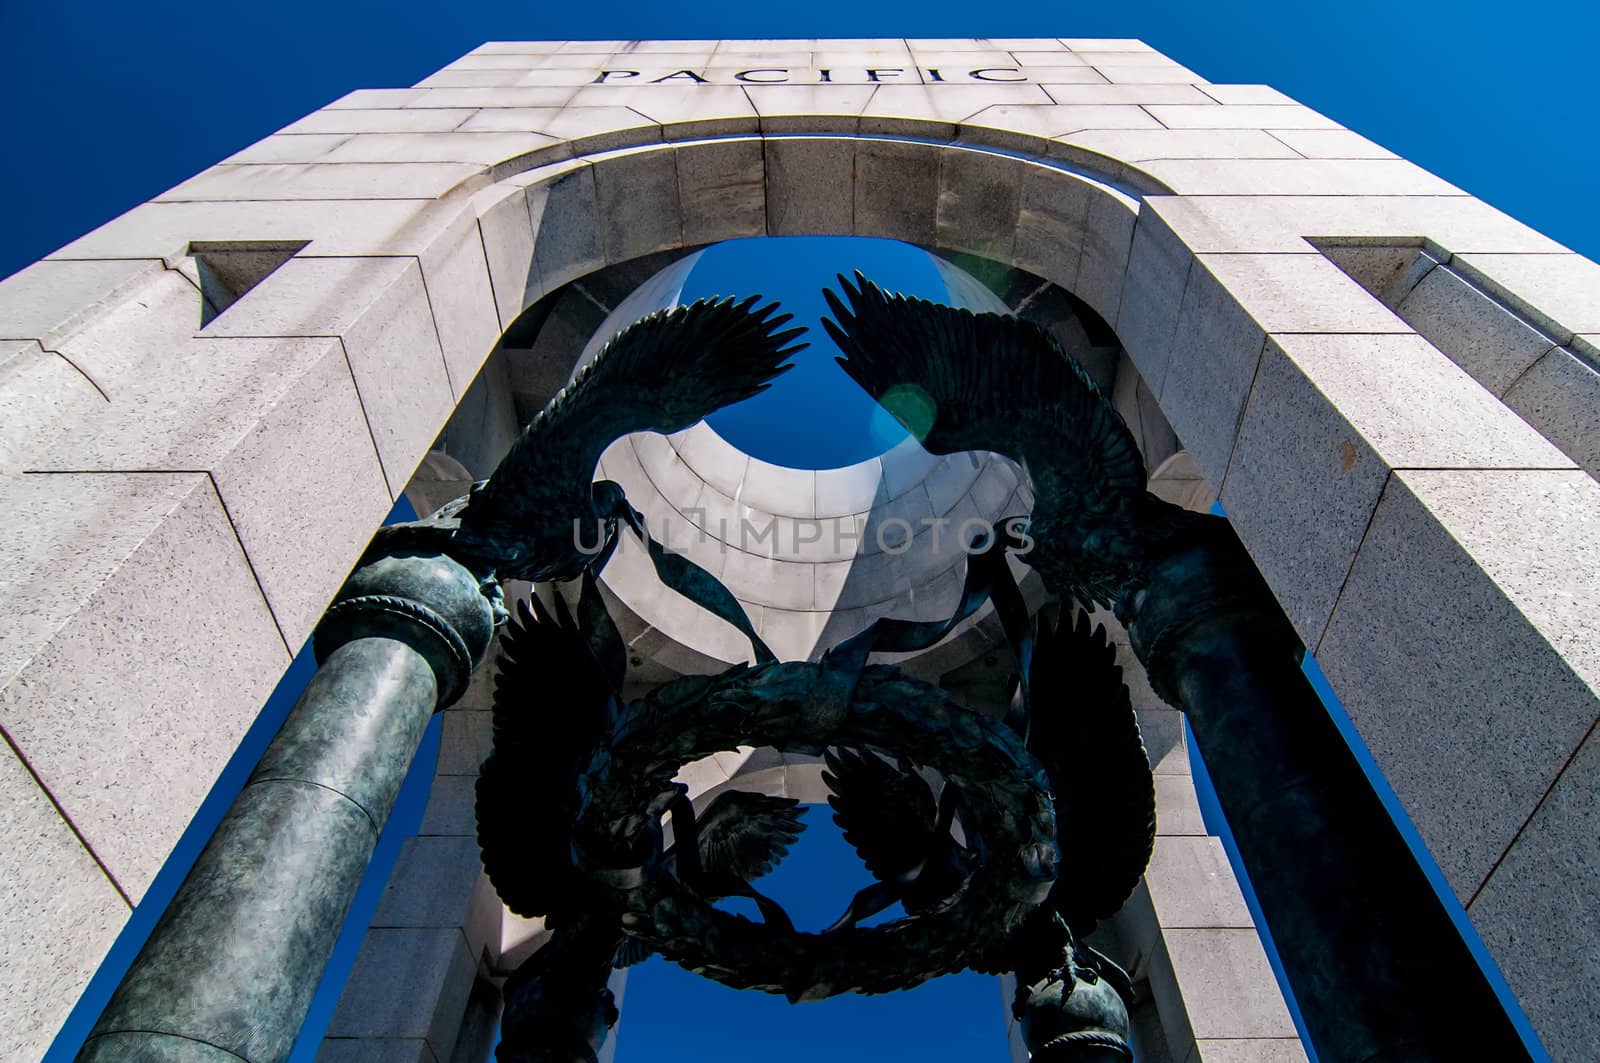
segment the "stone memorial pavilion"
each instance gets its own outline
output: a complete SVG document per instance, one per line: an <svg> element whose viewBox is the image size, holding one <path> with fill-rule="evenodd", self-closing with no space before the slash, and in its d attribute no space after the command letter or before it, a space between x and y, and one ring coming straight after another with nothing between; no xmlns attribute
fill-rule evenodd
<svg viewBox="0 0 1600 1063"><path fill-rule="evenodd" d="M1157 497L1199 513L1220 505L1296 637L1316 659L1440 875L1437 905L1489 958L1439 976L1504 987L1551 1058L1594 1059L1600 1029L1600 266L1266 85L1218 85L1132 39L488 42L410 88L367 88L338 99L0 282L0 802L0 1059L43 1056L286 668L402 496L426 516L489 475L527 423L619 327L675 302L701 248L746 236L887 237L930 250L963 305L1033 321L1075 357L1129 426ZM911 441L845 469L786 469L742 452L703 423L671 434L631 433L606 448L594 476L619 483L654 535L721 581L780 661L810 661L881 619L942 620L960 600L970 558L932 522L995 521L1035 504L1027 470L998 453L930 454ZM474 813L475 782L491 741L492 659L451 706L421 832L405 844L318 1059L431 1063L487 1058L504 980L549 939L543 924L508 912L484 872ZM1158 830L1141 885L1094 939L1133 981L1132 1037L1142 1061L1292 1061L1306 1054L1221 841L1201 821L1181 713L1155 693L1125 628L1103 608L1153 768ZM639 540L623 536L599 586L627 648L627 696L749 659L751 641L662 584ZM1012 666L997 609L981 609L933 647L883 658L965 704L997 711ZM820 759L747 746L688 764L680 775L697 807L730 788L826 802ZM97 1059L272 1060L183 1030L151 1030L106 1019L85 1050ZM1029 613L1051 597L1036 573L1015 568ZM1006 986L1014 1059L1028 1059ZM1464 1027L1498 1028L1506 1016L1460 1014ZM1293 866L1305 853L1254 854Z"/></svg>

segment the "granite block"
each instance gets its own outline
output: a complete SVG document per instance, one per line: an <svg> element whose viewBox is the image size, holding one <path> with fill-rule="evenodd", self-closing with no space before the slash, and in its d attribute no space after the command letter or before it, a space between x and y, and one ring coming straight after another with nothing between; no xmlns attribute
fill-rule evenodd
<svg viewBox="0 0 1600 1063"><path fill-rule="evenodd" d="M1214 196L1148 196L1142 209L1158 214L1197 253L1224 252L1262 252L1305 253L1312 250L1305 237L1328 245L1358 243L1393 246L1421 233L1458 254L1470 250L1500 250L1521 254L1560 250L1555 242L1478 200L1460 196L1222 195Z"/></svg>
<svg viewBox="0 0 1600 1063"><path fill-rule="evenodd" d="M1296 101L1268 85L1250 84L1208 85L1201 91L1220 104L1236 106L1251 106L1272 105L1299 106Z"/></svg>
<svg viewBox="0 0 1600 1063"><path fill-rule="evenodd" d="M1286 130L1273 128L1271 135L1306 158L1389 159L1399 157L1370 140L1348 130L1306 129Z"/></svg>
<svg viewBox="0 0 1600 1063"><path fill-rule="evenodd" d="M418 262L408 258L372 259L295 258L276 271L212 323L210 333L222 336L338 336L344 346L392 495L399 493L449 416L455 402Z"/></svg>
<svg viewBox="0 0 1600 1063"><path fill-rule="evenodd" d="M477 969L459 929L372 928L363 941L353 969L328 1028L328 1038L388 1038L404 1040L425 1039L437 1058L449 1059Z"/></svg>
<svg viewBox="0 0 1600 1063"><path fill-rule="evenodd" d="M409 163L454 162L493 165L558 143L555 137L539 133L519 131L460 131L454 132L402 133L373 133L353 135L321 156L320 161L331 163Z"/></svg>
<svg viewBox="0 0 1600 1063"><path fill-rule="evenodd" d="M853 232L856 143L847 139L811 138L784 138L765 141L767 232L771 235L849 235Z"/></svg>
<svg viewBox="0 0 1600 1063"><path fill-rule="evenodd" d="M1167 374L1194 255L1159 212L1151 208L1162 201L1161 196L1147 198L1135 226L1122 296L1115 324L1120 341L1144 380L1159 395Z"/></svg>
<svg viewBox="0 0 1600 1063"><path fill-rule="evenodd" d="M1303 640L1314 646L1319 640L1392 468L1562 468L1567 459L1419 337L1400 335L1281 335L1268 340L1221 495L1223 505Z"/></svg>
<svg viewBox="0 0 1600 1063"><path fill-rule="evenodd" d="M1600 375L1590 363L1576 356L1567 348L1556 348L1547 353L1524 373L1504 395L1504 402L1592 476L1600 476Z"/></svg>
<svg viewBox="0 0 1600 1063"><path fill-rule="evenodd" d="M433 780L422 821L418 829L418 836L476 836L476 822L474 809L476 777L465 775L438 775Z"/></svg>
<svg viewBox="0 0 1600 1063"><path fill-rule="evenodd" d="M597 158L593 163L597 219L606 263L614 264L662 250L683 246L683 222L675 153L669 150L621 152Z"/></svg>
<svg viewBox="0 0 1600 1063"><path fill-rule="evenodd" d="M1174 63L1144 66L1140 65L1106 65L1102 60L1092 68L1111 84L1175 84L1196 85L1205 84L1205 78L1186 68Z"/></svg>
<svg viewBox="0 0 1600 1063"><path fill-rule="evenodd" d="M566 107L604 106L627 107L663 126L674 126L676 130L665 130L668 139L679 139L684 132L693 133L695 125L717 119L737 119L742 121L722 123L721 133L754 132L758 129L756 110L740 86L687 84L626 87L608 85L581 88Z"/></svg>
<svg viewBox="0 0 1600 1063"><path fill-rule="evenodd" d="M1148 104L1209 105L1214 102L1198 87L1185 84L1141 84L1123 85L1101 84L1048 84L1044 86L1049 95L1060 105L1099 105L1122 104L1143 105Z"/></svg>
<svg viewBox="0 0 1600 1063"><path fill-rule="evenodd" d="M507 188L498 185L474 197L478 223L481 255L484 260L493 299L495 320L502 334L520 315L523 309L539 299L546 290L535 263L534 227L529 208L529 190L515 186Z"/></svg>
<svg viewBox="0 0 1600 1063"><path fill-rule="evenodd" d="M488 239L470 217L464 217L439 238L420 259L422 275L439 335L452 393L459 397L466 393L502 335L486 253Z"/></svg>
<svg viewBox="0 0 1600 1063"><path fill-rule="evenodd" d="M144 203L57 251L48 261L72 261L103 258L163 258L175 266L181 264L192 242L226 243L232 241L311 241L300 254L337 257L425 254L436 238L456 224L462 208L457 203L444 204L423 200L368 200L354 210L348 201L326 200L317 201Z"/></svg>
<svg viewBox="0 0 1600 1063"><path fill-rule="evenodd" d="M1153 777L1157 803L1157 833L1162 836L1204 836L1208 834L1199 806L1192 779L1187 775L1164 773Z"/></svg>
<svg viewBox="0 0 1600 1063"><path fill-rule="evenodd" d="M1411 331L1407 324L1323 256L1295 254L1277 255L1258 254L1236 255L1201 254L1198 273L1208 273L1269 333L1291 332L1304 333L1403 333Z"/></svg>
<svg viewBox="0 0 1600 1063"><path fill-rule="evenodd" d="M1592 901L1600 892L1600 837L1593 828L1600 813L1600 741L1592 731L1469 906L1469 915L1550 1054L1555 1059L1581 1059L1600 1035L1600 912Z"/></svg>
<svg viewBox="0 0 1600 1063"><path fill-rule="evenodd" d="M1407 323L1456 362L1492 393L1502 395L1527 369L1555 346L1553 341L1524 322L1497 301L1467 282L1447 265L1431 269L1399 303L1396 310Z"/></svg>
<svg viewBox="0 0 1600 1063"><path fill-rule="evenodd" d="M869 511L883 489L883 468L878 457L855 465L816 472L816 516L821 519L840 518Z"/></svg>
<svg viewBox="0 0 1600 1063"><path fill-rule="evenodd" d="M492 727L491 712L483 710L452 709L443 715L441 744L436 770L437 776L456 775L476 777L480 767L492 749ZM485 666L493 666L491 661Z"/></svg>
<svg viewBox="0 0 1600 1063"><path fill-rule="evenodd" d="M475 957L499 946L501 905L485 875L475 833L462 836L418 836L405 840L372 919L372 927L457 929L464 934L469 953Z"/></svg>
<svg viewBox="0 0 1600 1063"><path fill-rule="evenodd" d="M334 163L227 165L213 167L154 198L159 202L261 200L351 200L436 198L456 188L485 180L481 165L455 162L422 163ZM343 111L330 113L342 115L372 114L376 112Z"/></svg>
<svg viewBox="0 0 1600 1063"><path fill-rule="evenodd" d="M316 1063L440 1063L425 1039L377 1038L329 1038L322 1040L316 1056Z"/></svg>
<svg viewBox="0 0 1600 1063"><path fill-rule="evenodd" d="M561 108L571 98L575 87L589 79L580 72L574 77L560 77L560 71L536 72L530 72L529 79L533 84L513 87L479 86L426 88L418 97L404 105L402 109L407 111L424 110L466 111L523 108Z"/></svg>
<svg viewBox="0 0 1600 1063"><path fill-rule="evenodd" d="M1567 343L1573 334L1600 332L1600 265L1578 254L1463 254L1461 248L1450 247L1455 254L1450 266L1504 300L1508 306L1560 342Z"/></svg>
<svg viewBox="0 0 1600 1063"><path fill-rule="evenodd" d="M1197 1040L1184 1063L1303 1063L1308 1058L1304 1047L1298 1038L1220 1038Z"/></svg>
<svg viewBox="0 0 1600 1063"><path fill-rule="evenodd" d="M1364 740L1460 900L1469 901L1515 837L1595 719L1600 681L1600 646L1593 637L1595 604L1600 601L1600 485L1581 471L1401 470L1390 479L1317 653L1318 660Z"/></svg>
<svg viewBox="0 0 1600 1063"><path fill-rule="evenodd" d="M890 238L924 246L934 245L937 239L936 210L938 200L939 154L928 146L906 142L862 140L855 148L854 235Z"/></svg>
<svg viewBox="0 0 1600 1063"><path fill-rule="evenodd" d="M1158 923L1164 932L1176 929L1208 929L1226 928L1254 930L1254 924L1220 839L1203 835L1196 836L1158 835L1144 879ZM1169 787L1190 781L1180 776L1164 776Z"/></svg>
<svg viewBox="0 0 1600 1063"><path fill-rule="evenodd" d="M931 85L881 85L861 112L861 129L863 133L903 134L921 130L927 132L943 127L946 137L954 133L953 127L992 106L1047 105L1052 101L1039 85Z"/></svg>
<svg viewBox="0 0 1600 1063"><path fill-rule="evenodd" d="M350 92L325 106L322 110L347 109L389 109L398 108L421 95L419 90L411 88L390 88L388 89L358 89Z"/></svg>
<svg viewBox="0 0 1600 1063"><path fill-rule="evenodd" d="M766 235L767 213L763 143L757 139L717 141L676 148L679 192L683 213L683 243L687 246L713 243L723 240Z"/></svg>
<svg viewBox="0 0 1600 1063"><path fill-rule="evenodd" d="M774 607L779 610L810 610L815 604L813 565L764 557L732 549L728 554L722 578L732 591L744 599L768 607L769 620Z"/></svg>
<svg viewBox="0 0 1600 1063"><path fill-rule="evenodd" d="M1023 165L1020 161L958 149L945 149L940 152L939 189L936 216L937 242L940 247L975 254L985 258L1002 261L1011 260L1019 217L1021 180Z"/></svg>
<svg viewBox="0 0 1600 1063"><path fill-rule="evenodd" d="M1118 320L1120 303L1126 283L1137 216L1137 207L1119 196L1106 194L1092 198L1085 221L1085 239L1074 292L1107 322Z"/></svg>
<svg viewBox="0 0 1600 1063"><path fill-rule="evenodd" d="M326 109L315 112L285 127L280 134L329 134L447 132L455 129L475 113L471 107L447 108L437 107L406 109L396 106L391 108L376 108ZM432 94L411 90L401 90L412 94L413 99L430 98Z"/></svg>
<svg viewBox="0 0 1600 1063"><path fill-rule="evenodd" d="M7 812L0 820L0 880L6 883L7 903L0 910L0 1011L8 1017L0 1034L0 1055L10 1059L37 1059L46 1052L76 1000L130 914L128 906L8 743L0 743L0 801Z"/></svg>
<svg viewBox="0 0 1600 1063"><path fill-rule="evenodd" d="M814 659L831 646L822 642L823 634L828 625L830 614L826 612L768 608L758 624L759 633L780 660L803 660Z"/></svg>
<svg viewBox="0 0 1600 1063"><path fill-rule="evenodd" d="M527 185L527 201L534 236L533 257L537 273L544 291L552 291L570 281L600 268L605 264L600 222L597 212L596 187L593 169L584 163L552 168L540 181Z"/></svg>
<svg viewBox="0 0 1600 1063"><path fill-rule="evenodd" d="M1015 235L1013 260L1018 267L1070 290L1076 286L1086 235L1087 218L1091 202L1108 193L1083 179L1046 166L1024 162L1021 173L1019 214Z"/></svg>
<svg viewBox="0 0 1600 1063"><path fill-rule="evenodd" d="M9 500L28 520L7 539L19 548L11 559L19 578L6 613L22 621L19 641L7 640L8 680L0 691L0 725L127 896L138 901L288 663L289 655L222 506L206 474L32 474L6 485ZM43 594L33 573L46 573L59 592ZM114 530L103 523L115 515L128 523ZM66 565L51 562L74 554Z"/></svg>
<svg viewBox="0 0 1600 1063"><path fill-rule="evenodd" d="M31 454L47 451L59 433L66 433L104 407L108 401L91 380L61 354L44 352L34 340L0 341L0 479L20 473Z"/></svg>
<svg viewBox="0 0 1600 1063"><path fill-rule="evenodd" d="M858 124L848 120L860 115L875 90L874 85L747 85L745 93L758 113L762 133L854 132ZM774 145L770 143L766 146L769 152Z"/></svg>
<svg viewBox="0 0 1600 1063"><path fill-rule="evenodd" d="M216 487L279 627L290 646L299 646L309 637L322 612L388 512L392 502L357 390L338 344L331 344L327 356L294 382L224 457L210 466Z"/></svg>
<svg viewBox="0 0 1600 1063"><path fill-rule="evenodd" d="M1162 377L1155 377L1141 364L1140 371L1157 391L1161 407L1182 444L1208 479L1221 484L1231 456L1239 423L1265 342L1265 332L1208 268L1197 262L1191 273L1178 316L1169 365ZM1129 348L1138 366L1137 352Z"/></svg>
<svg viewBox="0 0 1600 1063"><path fill-rule="evenodd" d="M1230 1038L1288 1039L1298 1036L1255 929L1228 928L1224 929L1175 929L1163 931L1161 947L1151 959L1150 982L1159 999L1181 1000L1183 1007L1171 1016L1163 1009L1162 1022L1170 1045L1186 1045L1191 1039Z"/></svg>
<svg viewBox="0 0 1600 1063"><path fill-rule="evenodd" d="M458 69L444 68L416 82L413 88L422 89L477 87L515 87L530 73L530 68L515 66L498 68L470 69Z"/></svg>
<svg viewBox="0 0 1600 1063"><path fill-rule="evenodd" d="M1091 128L1078 131L1062 138L1065 142L1127 162L1140 162L1158 159L1207 158L1300 158L1296 151L1270 134L1254 130L1235 130L1097 129Z"/></svg>
<svg viewBox="0 0 1600 1063"><path fill-rule="evenodd" d="M336 148L350 140L354 134L337 133L317 134L278 134L267 137L224 159L223 164L306 163L322 159Z"/></svg>
<svg viewBox="0 0 1600 1063"><path fill-rule="evenodd" d="M0 339L37 341L44 350L54 350L65 338L117 304L161 270L160 261L45 261L34 263L0 282Z"/></svg>
<svg viewBox="0 0 1600 1063"><path fill-rule="evenodd" d="M1172 159L1147 161L1141 168L1171 191L1184 195L1328 195L1354 197L1375 196L1427 197L1432 196L1465 196L1461 190L1413 164L1401 159ZM1228 111L1232 108L1191 108L1206 111Z"/></svg>
<svg viewBox="0 0 1600 1063"><path fill-rule="evenodd" d="M1239 104L1224 106L1157 105L1149 107L1150 112L1163 126L1172 129L1340 129L1336 122L1302 105L1259 105ZM1201 90L1208 95L1226 91L1231 87L1207 85Z"/></svg>
<svg viewBox="0 0 1600 1063"><path fill-rule="evenodd" d="M724 440L707 425L701 423L667 438L673 447L692 470L718 492L730 499L739 496L750 459Z"/></svg>

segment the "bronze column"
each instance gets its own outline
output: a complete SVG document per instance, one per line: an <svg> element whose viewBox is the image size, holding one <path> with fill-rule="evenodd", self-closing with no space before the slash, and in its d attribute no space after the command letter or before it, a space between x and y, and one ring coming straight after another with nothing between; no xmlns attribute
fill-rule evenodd
<svg viewBox="0 0 1600 1063"><path fill-rule="evenodd" d="M1325 1063L1415 1063L1422 1060L1527 1059L1520 1037L1300 666L1304 648L1226 521L1214 517L1188 545L1153 566L1146 587L1121 604L1134 651L1145 665L1155 692L1187 715L1304 1016L1311 1042Z"/></svg>
<svg viewBox="0 0 1600 1063"><path fill-rule="evenodd" d="M288 1057L350 904L431 714L459 697L493 636L494 613L474 574L442 554L380 557L356 570L320 623L314 640L320 668L198 860L114 995L78 1057L81 1063L273 1063Z"/></svg>

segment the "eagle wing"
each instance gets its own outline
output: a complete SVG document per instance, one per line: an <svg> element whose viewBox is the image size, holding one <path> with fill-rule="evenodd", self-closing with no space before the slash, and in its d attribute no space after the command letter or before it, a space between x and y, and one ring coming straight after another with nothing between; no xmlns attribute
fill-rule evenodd
<svg viewBox="0 0 1600 1063"><path fill-rule="evenodd" d="M1032 527L1060 564L1046 572L1047 558L1035 563L1055 591L1105 601L1126 578L1110 547L1134 528L1134 516L1147 505L1145 469L1131 433L1100 389L1046 331L1016 317L960 309L884 292L857 272L854 283L838 277L842 294L824 292L833 315L822 323L843 352L841 367L921 440L927 451L943 454L972 450L993 450L1025 464L1036 491Z"/></svg>
<svg viewBox="0 0 1600 1063"><path fill-rule="evenodd" d="M880 881L891 881L916 870L930 854L937 812L934 796L926 781L917 773L898 767L875 755L848 749L826 750L823 780L830 792L829 803L836 813L833 817L870 872Z"/></svg>
<svg viewBox="0 0 1600 1063"><path fill-rule="evenodd" d="M1042 617L1033 659L1028 747L1045 767L1055 793L1058 839L1065 868L1048 900L1075 929L1115 914L1133 891L1149 862L1155 835L1155 802L1152 773L1130 697L1104 626L1092 628L1088 614L1079 609L1074 620L1063 619L1057 626Z"/></svg>
<svg viewBox="0 0 1600 1063"><path fill-rule="evenodd" d="M601 453L615 439L636 431L674 432L693 425L716 410L758 394L790 366L783 361L808 345L792 343L805 329L781 329L793 316L777 313L777 302L756 308L760 295L741 300L705 300L653 313L621 330L530 422L488 482L475 493L463 517L463 527L481 534L500 524L513 531L520 518L540 519L537 485L550 480L560 487L564 498L586 492Z"/></svg>
<svg viewBox="0 0 1600 1063"><path fill-rule="evenodd" d="M804 829L803 811L798 800L728 789L717 796L697 818L700 858L703 869L710 875L729 873L748 883L768 874L785 856Z"/></svg>
<svg viewBox="0 0 1600 1063"><path fill-rule="evenodd" d="M553 613L534 598L531 606L523 601L501 635L492 709L493 749L481 769L476 792L478 836L486 872L505 904L519 915L558 918L564 912L585 903L570 867L570 833L576 809L576 780L607 723L612 703L612 685L559 596Z"/></svg>

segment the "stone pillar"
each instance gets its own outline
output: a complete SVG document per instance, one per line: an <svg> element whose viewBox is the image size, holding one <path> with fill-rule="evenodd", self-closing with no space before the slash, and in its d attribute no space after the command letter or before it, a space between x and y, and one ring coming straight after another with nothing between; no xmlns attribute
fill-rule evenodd
<svg viewBox="0 0 1600 1063"><path fill-rule="evenodd" d="M109 1004L78 1058L83 1063L273 1063L288 1057L362 874L433 710L458 698L493 635L494 615L473 574L445 556L383 557L357 569L323 619L315 637L320 669L202 854Z"/></svg>
<svg viewBox="0 0 1600 1063"><path fill-rule="evenodd" d="M1302 645L1226 523L1219 518L1195 544L1154 566L1149 585L1126 605L1132 642L1158 695L1186 711L1304 1015L1313 1045L1325 1061L1381 1061L1470 1058L1519 1059L1527 1055L1508 1018L1334 724L1300 670Z"/></svg>

